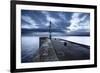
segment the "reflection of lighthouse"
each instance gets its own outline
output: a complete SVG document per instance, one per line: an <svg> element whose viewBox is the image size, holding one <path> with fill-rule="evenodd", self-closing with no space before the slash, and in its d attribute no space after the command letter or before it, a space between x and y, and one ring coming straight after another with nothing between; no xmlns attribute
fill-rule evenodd
<svg viewBox="0 0 100 73"><path fill-rule="evenodd" d="M50 20L49 31L49 37L51 40L51 22Z"/></svg>

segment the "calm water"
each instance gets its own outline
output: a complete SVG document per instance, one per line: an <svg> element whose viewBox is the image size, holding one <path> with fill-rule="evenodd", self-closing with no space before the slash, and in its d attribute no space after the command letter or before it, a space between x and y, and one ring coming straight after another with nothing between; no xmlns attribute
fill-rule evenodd
<svg viewBox="0 0 100 73"><path fill-rule="evenodd" d="M22 40L21 44L22 42L21 47L22 47L21 51L22 49L21 54L22 58L22 62L31 62L33 58L33 57L38 49L39 49L39 37L27 36L22 36Z"/></svg>
<svg viewBox="0 0 100 73"><path fill-rule="evenodd" d="M36 52L39 48L39 36L22 36L22 43L21 41L22 45L21 43L22 50L21 48L22 52L21 50L21 55L22 59L21 57L22 63L25 62L32 62L32 60ZM53 37L51 38L58 38L71 41L73 42L82 43L80 44L90 45L89 38L89 37L75 36L71 36L67 37L63 36L64 37L58 36Z"/></svg>
<svg viewBox="0 0 100 73"><path fill-rule="evenodd" d="M73 36L63 37L57 36L59 37L53 37L55 38L59 38L70 41L82 44L86 45L90 45L90 37L86 36Z"/></svg>

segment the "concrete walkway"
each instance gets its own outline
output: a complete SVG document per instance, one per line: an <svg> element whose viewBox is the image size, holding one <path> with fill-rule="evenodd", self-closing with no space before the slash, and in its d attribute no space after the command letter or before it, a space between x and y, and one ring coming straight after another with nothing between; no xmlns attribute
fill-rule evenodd
<svg viewBox="0 0 100 73"><path fill-rule="evenodd" d="M59 39L52 39L52 43L56 52L57 56L58 56L59 60L83 60L91 58L90 57L90 49L87 45L87 48L85 44L85 46L77 44L78 43L69 42L71 41L66 41Z"/></svg>
<svg viewBox="0 0 100 73"><path fill-rule="evenodd" d="M54 61L58 61L59 60L54 49L53 50L53 46L50 39L39 39L44 41L43 42L39 44L41 45L38 52L37 52L36 56L33 61L40 62Z"/></svg>
<svg viewBox="0 0 100 73"><path fill-rule="evenodd" d="M57 61L58 59L58 58L54 49L53 50L53 46L50 39L46 39L46 42L41 45L43 46L41 46L39 51L40 51L39 55L40 53L40 61Z"/></svg>
<svg viewBox="0 0 100 73"><path fill-rule="evenodd" d="M54 61L58 61L73 60L83 60L90 59L90 48L89 47L85 45L85 46L77 44L78 43L74 43L69 41L62 40L57 38L58 39L55 38L51 39L51 40L47 38L45 39L41 39L39 40L44 40L44 42L40 43L41 45L38 52L37 53L37 54L33 61L37 62L41 62Z"/></svg>

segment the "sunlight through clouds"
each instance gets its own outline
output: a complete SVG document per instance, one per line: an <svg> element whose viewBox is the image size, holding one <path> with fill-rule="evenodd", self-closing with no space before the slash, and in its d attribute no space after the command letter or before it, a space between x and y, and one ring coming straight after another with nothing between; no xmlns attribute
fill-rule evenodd
<svg viewBox="0 0 100 73"><path fill-rule="evenodd" d="M22 28L34 28L32 27L37 28L38 28L37 24L35 22L31 17L23 15L22 18L22 20L28 23L29 24L22 24Z"/></svg>
<svg viewBox="0 0 100 73"><path fill-rule="evenodd" d="M70 24L70 26L66 28L70 29L70 31L73 31L84 30L89 32L90 26L90 22L89 21L91 20L87 19L88 15L85 15L80 18L80 16L83 14L81 13L73 13L71 17Z"/></svg>

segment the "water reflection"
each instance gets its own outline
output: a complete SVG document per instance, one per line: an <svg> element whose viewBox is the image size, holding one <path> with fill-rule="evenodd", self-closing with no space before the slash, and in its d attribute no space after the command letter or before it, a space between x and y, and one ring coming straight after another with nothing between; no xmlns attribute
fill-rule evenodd
<svg viewBox="0 0 100 73"><path fill-rule="evenodd" d="M22 51L21 52L22 62L32 62L32 60L36 52L39 48L39 37L31 36L22 36L22 43L21 41Z"/></svg>

